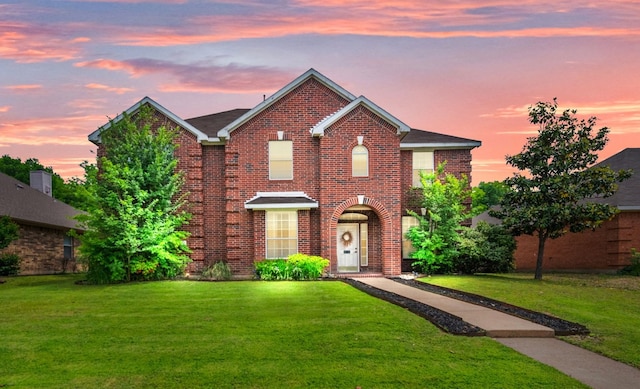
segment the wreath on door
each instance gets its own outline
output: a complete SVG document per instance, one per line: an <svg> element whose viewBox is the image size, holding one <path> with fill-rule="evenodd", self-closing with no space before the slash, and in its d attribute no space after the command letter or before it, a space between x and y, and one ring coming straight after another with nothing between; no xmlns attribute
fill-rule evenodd
<svg viewBox="0 0 640 389"><path fill-rule="evenodd" d="M347 247L352 243L353 239L352 234L351 235L350 231L347 231L342 234L341 238L340 238L343 245L343 246Z"/></svg>

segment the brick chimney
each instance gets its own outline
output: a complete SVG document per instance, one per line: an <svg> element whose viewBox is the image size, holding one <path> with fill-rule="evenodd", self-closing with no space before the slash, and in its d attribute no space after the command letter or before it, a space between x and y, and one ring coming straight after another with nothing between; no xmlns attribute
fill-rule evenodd
<svg viewBox="0 0 640 389"><path fill-rule="evenodd" d="M48 195L48 196L52 196L52 175L48 172L41 170L36 171L30 171L30 186L35 189L40 191Z"/></svg>

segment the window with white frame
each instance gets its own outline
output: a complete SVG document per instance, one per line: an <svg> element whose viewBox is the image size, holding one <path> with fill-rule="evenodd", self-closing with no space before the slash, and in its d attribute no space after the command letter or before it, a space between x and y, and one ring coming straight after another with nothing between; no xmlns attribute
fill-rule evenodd
<svg viewBox="0 0 640 389"><path fill-rule="evenodd" d="M63 257L66 259L73 259L74 255L73 248L74 245L73 238L74 237L67 235L64 236L63 247Z"/></svg>
<svg viewBox="0 0 640 389"><path fill-rule="evenodd" d="M266 239L266 258L270 259L285 258L293 254L297 253L298 233L298 228L297 211L265 211Z"/></svg>
<svg viewBox="0 0 640 389"><path fill-rule="evenodd" d="M413 151L412 167L413 171L413 181L412 185L415 187L421 187L420 172L428 173L432 173L434 170L434 155L433 151Z"/></svg>
<svg viewBox="0 0 640 389"><path fill-rule="evenodd" d="M292 141L281 140L277 141L269 141L269 180L289 180L293 179L293 152Z"/></svg>
<svg viewBox="0 0 640 389"><path fill-rule="evenodd" d="M356 145L352 150L352 176L357 177L365 177L369 175L368 167L368 150L365 146L361 145Z"/></svg>
<svg viewBox="0 0 640 389"><path fill-rule="evenodd" d="M410 258L410 256L415 250L410 240L405 237L410 228L419 225L419 222L417 218L413 216L402 216L402 258Z"/></svg>

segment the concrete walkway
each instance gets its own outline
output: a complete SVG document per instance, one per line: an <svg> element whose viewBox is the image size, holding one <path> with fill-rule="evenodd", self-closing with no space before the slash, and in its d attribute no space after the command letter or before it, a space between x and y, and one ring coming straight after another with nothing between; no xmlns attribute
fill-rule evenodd
<svg viewBox="0 0 640 389"><path fill-rule="evenodd" d="M460 317L465 321L485 330L488 335L504 345L554 368L593 388L600 389L635 389L640 388L640 370L554 338L554 331L549 328L487 308L464 302L405 285L383 277L373 278L353 278L363 283L425 304Z"/></svg>

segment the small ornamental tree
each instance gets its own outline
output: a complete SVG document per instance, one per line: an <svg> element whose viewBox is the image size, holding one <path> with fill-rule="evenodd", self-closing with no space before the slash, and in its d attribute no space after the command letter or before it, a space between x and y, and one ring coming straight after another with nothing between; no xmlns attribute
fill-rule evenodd
<svg viewBox="0 0 640 389"><path fill-rule="evenodd" d="M587 201L594 197L610 197L617 189L617 183L631 176L631 172L626 170L616 172L605 166L593 166L598 158L597 152L603 150L608 140L607 135L609 131L606 127L595 130L596 118L592 117L587 120L578 120L575 116L577 110L567 110L557 114L557 103L555 99L553 103L539 102L529 109L529 121L539 126L538 136L529 138L521 153L506 157L506 163L528 174L518 172L504 182L510 190L506 192L498 209L490 211L491 215L501 219L504 226L517 236L523 234L538 235L538 246L535 279L541 279L545 244L548 239L555 239L569 232L578 232L588 229L593 229L616 214L619 210L607 204Z"/></svg>
<svg viewBox="0 0 640 389"><path fill-rule="evenodd" d="M163 126L156 129L152 114L149 109L142 109L133 117L123 114L122 120L110 122L110 126L100 134L105 155L98 160L99 171L92 165L87 165L86 179L91 182L92 207L87 215L81 215L77 218L85 224L87 230L83 235L80 250L88 265L88 277L90 282L101 283L170 278L182 274L189 260L186 254L189 250L185 243L188 233L180 229L188 220L190 215L184 211L184 196L181 192L184 177L176 169L177 163L174 140L176 132Z"/></svg>
<svg viewBox="0 0 640 389"><path fill-rule="evenodd" d="M466 204L472 196L467 177L458 178L452 174L444 174L444 164L440 164L433 173L421 173L422 195L422 207L426 211L424 216L412 211L407 212L418 219L419 225L408 230L407 236L416 250L411 255L416 261L412 264L427 274L438 272L442 273L451 272L453 265L453 261L457 254L457 243L463 222L473 216Z"/></svg>
<svg viewBox="0 0 640 389"><path fill-rule="evenodd" d="M6 216L0 216L0 251L10 245L15 240L19 238L19 227L10 217L5 215ZM0 275L15 275L19 273L20 267L20 259L16 254L0 253Z"/></svg>

